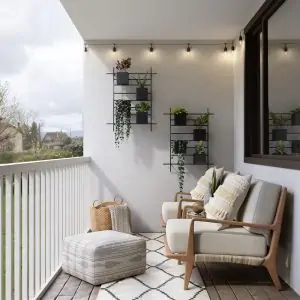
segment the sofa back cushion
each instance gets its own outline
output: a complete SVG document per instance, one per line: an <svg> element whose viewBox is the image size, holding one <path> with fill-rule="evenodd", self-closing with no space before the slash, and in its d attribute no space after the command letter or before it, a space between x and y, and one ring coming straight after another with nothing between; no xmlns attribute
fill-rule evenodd
<svg viewBox="0 0 300 300"><path fill-rule="evenodd" d="M260 180L254 180L251 185L246 199L241 209L240 214L240 219L244 222L263 224L272 224L276 213L281 189L280 185L275 184ZM249 232L266 235L264 236L269 237L270 233L269 230L253 228L245 227Z"/></svg>

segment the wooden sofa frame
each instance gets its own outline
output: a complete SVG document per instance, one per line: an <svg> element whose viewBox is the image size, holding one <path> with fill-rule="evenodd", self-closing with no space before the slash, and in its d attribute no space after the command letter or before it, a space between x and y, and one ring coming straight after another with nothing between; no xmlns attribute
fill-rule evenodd
<svg viewBox="0 0 300 300"><path fill-rule="evenodd" d="M267 255L264 257L262 265L267 269L274 284L277 289L281 291L282 287L278 274L276 262L280 236L284 210L285 205L286 201L287 189L284 187L282 187L280 192L278 204L274 220L272 224L263 224L249 223L236 221L222 220L208 219L204 217L192 217L191 224L189 230L188 242L187 251L184 253L172 253L168 245L166 235L165 238L165 245L166 255L168 258L175 259L185 262L185 266L184 289L188 289L188 286L193 268L195 263L195 258L194 243L194 224L199 221L204 222L216 223L233 226L242 227L246 226L247 227L263 229L267 229L272 232L270 245L268 249Z"/></svg>

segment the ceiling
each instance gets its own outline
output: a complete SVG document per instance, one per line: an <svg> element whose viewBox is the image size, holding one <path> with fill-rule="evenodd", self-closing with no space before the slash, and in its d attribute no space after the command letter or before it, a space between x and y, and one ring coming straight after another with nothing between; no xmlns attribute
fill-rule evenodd
<svg viewBox="0 0 300 300"><path fill-rule="evenodd" d="M60 0L84 40L124 40L122 39L141 40L230 40L236 38L240 32L259 8L265 0Z"/></svg>

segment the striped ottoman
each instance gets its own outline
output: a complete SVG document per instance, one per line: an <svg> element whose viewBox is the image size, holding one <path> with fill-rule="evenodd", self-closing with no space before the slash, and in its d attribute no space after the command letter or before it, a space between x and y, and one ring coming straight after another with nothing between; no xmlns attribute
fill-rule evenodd
<svg viewBox="0 0 300 300"><path fill-rule="evenodd" d="M110 231L102 231L67 237L64 241L62 261L62 268L65 272L70 274L94 285L98 285L104 283L144 273L146 266L146 240L129 234L108 230Z"/></svg>

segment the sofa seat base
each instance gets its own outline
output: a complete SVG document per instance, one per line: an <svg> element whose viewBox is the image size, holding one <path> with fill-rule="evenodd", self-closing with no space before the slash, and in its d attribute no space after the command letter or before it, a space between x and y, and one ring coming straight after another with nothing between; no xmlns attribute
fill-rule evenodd
<svg viewBox="0 0 300 300"><path fill-rule="evenodd" d="M267 239L262 235L251 233L244 228L240 227L233 227L219 231L220 225L216 223L196 222L194 223L195 239L194 241L195 245L195 254L221 255L240 256L247 257L247 256L263 258L267 252ZM167 221L166 230L166 237L168 245L172 253L183 253L187 251L189 231L191 222L191 219L172 219Z"/></svg>

